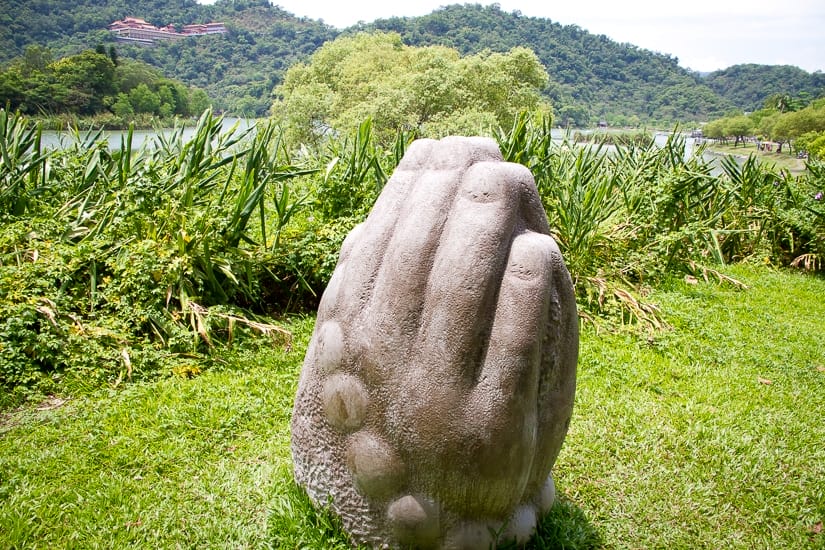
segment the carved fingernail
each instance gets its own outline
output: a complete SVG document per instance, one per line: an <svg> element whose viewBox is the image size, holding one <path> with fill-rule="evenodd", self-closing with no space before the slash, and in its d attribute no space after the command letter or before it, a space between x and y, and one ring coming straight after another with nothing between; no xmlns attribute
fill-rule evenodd
<svg viewBox="0 0 825 550"><path fill-rule="evenodd" d="M485 203L497 201L503 196L504 187L503 178L500 177L499 171L500 163L478 163L464 174L463 191L465 196L475 202L481 203Z"/></svg>
<svg viewBox="0 0 825 550"><path fill-rule="evenodd" d="M347 456L347 462L356 486L364 495L377 499L384 499L397 492L403 487L405 471L403 463L396 453L387 443L370 433L362 431L351 436L348 443Z"/></svg>
<svg viewBox="0 0 825 550"><path fill-rule="evenodd" d="M403 544L414 544L420 546L429 546L439 535L439 526L438 509L434 502L427 498L408 495L393 502L389 507L387 513L387 518L395 536Z"/></svg>
<svg viewBox="0 0 825 550"><path fill-rule="evenodd" d="M322 373L332 373L339 369L343 361L344 343L343 331L338 323L334 321L327 321L321 326L315 342L316 366Z"/></svg>
<svg viewBox="0 0 825 550"><path fill-rule="evenodd" d="M525 182L531 180L532 176L526 168L518 164L495 162L481 162L472 166L463 177L462 189L466 196L475 202L486 203L507 199L516 202L522 193Z"/></svg>
<svg viewBox="0 0 825 550"><path fill-rule="evenodd" d="M324 384L322 398L327 418L331 425L340 430L346 432L355 431L363 425L368 404L368 396L366 390L361 382L353 376L345 374L337 374L328 378Z"/></svg>
<svg viewBox="0 0 825 550"><path fill-rule="evenodd" d="M508 273L521 279L528 280L546 276L549 272L551 260L547 245L550 237L536 233L527 232L518 236L512 245L507 269Z"/></svg>

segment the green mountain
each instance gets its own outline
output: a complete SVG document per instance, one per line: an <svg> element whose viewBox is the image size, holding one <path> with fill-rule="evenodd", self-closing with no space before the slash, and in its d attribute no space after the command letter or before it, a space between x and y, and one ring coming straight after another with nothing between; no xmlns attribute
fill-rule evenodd
<svg viewBox="0 0 825 550"><path fill-rule="evenodd" d="M717 93L745 111L753 111L762 108L767 100L773 96L787 96L805 103L809 100L822 96L825 91L825 74L820 72L809 73L797 67L785 65L774 66L751 64L741 64L711 73L704 79L705 83Z"/></svg>
<svg viewBox="0 0 825 550"><path fill-rule="evenodd" d="M440 44L452 46L464 53L474 53L486 48L495 51L501 51L523 44L533 49L545 65L553 83L549 92L561 123L569 122L575 125L602 119L612 124L622 124L652 121L698 120L718 115L734 106L713 92L694 74L678 66L678 59L639 48L630 44L619 44L602 35L595 35L574 25L563 26L548 19L504 12L496 5L485 7L467 4L444 7L426 16L411 18L394 18L375 21L369 28L398 31L406 42L413 45Z"/></svg>
<svg viewBox="0 0 825 550"><path fill-rule="evenodd" d="M0 16L0 64L24 54L27 44L47 45L55 58L79 52L84 49L114 45L119 56L141 60L161 69L166 76L206 89L218 108L248 115L264 115L272 101L271 92L288 66L309 56L317 47L342 33L318 20L299 18L263 0L218 0L214 5L201 5L192 0L5 0ZM809 82L786 92L820 95L822 75L802 72L792 79L775 75L778 68L764 68L760 71L740 71L737 67L704 76L680 68L676 58L616 42L573 25L564 26L544 18L536 18L503 11L498 6L450 5L422 17L385 19L347 29L344 33L373 29L397 31L409 45L445 44L467 54L484 50L505 51L517 45L532 48L546 66L552 82L547 90L560 124L587 125L605 119L610 125L705 120L738 108L750 110L785 82ZM149 47L117 43L106 26L130 15L158 26L219 21L225 23L229 33L165 42Z"/></svg>
<svg viewBox="0 0 825 550"><path fill-rule="evenodd" d="M208 17L213 8L199 5L193 0L103 0L3 0L3 8L0 12L0 62L7 61L22 54L26 45L33 44L45 45L57 50L72 44L78 45L85 40L108 35L106 28L111 22L132 15L142 18L152 23L165 25L169 23L186 24L195 22L202 17Z"/></svg>
<svg viewBox="0 0 825 550"><path fill-rule="evenodd" d="M192 0L3 0L4 8L0 14L0 64L21 55L29 44L47 45L55 59L103 44L116 46L119 57L141 60L161 69L166 75L206 90L218 108L255 116L264 115L271 104L271 92L284 70L297 60L304 59L326 41L334 38L339 32L319 21L297 17L272 5L266 0L219 0L215 5L201 5ZM150 47L117 43L107 28L110 23L129 16L138 17L158 27L170 24L177 26L215 21L225 22L229 33L187 38L179 41L158 42Z"/></svg>

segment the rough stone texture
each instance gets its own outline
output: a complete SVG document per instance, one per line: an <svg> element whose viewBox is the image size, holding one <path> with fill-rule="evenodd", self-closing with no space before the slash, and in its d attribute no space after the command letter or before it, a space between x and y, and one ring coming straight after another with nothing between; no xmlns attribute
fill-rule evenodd
<svg viewBox="0 0 825 550"><path fill-rule="evenodd" d="M530 172L522 166L504 162L494 140L454 137L414 142L384 189L368 219L345 239L338 264L319 306L317 324L303 365L292 421L292 448L296 479L318 506L331 506L355 542L376 547L468 549L488 548L498 536L526 541L535 530L537 519L552 505L556 492L550 473L566 433L572 410L578 349L577 314L571 280L550 231Z"/></svg>

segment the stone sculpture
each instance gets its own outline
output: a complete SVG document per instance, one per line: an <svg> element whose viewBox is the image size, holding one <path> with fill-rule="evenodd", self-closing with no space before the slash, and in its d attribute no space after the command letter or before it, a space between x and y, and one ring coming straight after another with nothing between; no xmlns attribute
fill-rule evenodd
<svg viewBox="0 0 825 550"><path fill-rule="evenodd" d="M486 548L509 537L524 543L535 531L537 519L554 503L555 489L550 473L566 433L572 410L578 349L577 314L571 280L553 239L529 169L503 160L494 140L451 137L413 142L364 223L354 229L343 244L339 261L320 303L315 330L303 366L292 419L292 448L295 478L317 506L332 508L355 543L381 548Z"/></svg>

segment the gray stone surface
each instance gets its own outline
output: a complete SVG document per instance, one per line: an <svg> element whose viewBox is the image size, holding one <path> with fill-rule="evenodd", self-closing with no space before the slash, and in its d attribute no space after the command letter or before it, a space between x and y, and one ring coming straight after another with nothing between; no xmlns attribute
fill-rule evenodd
<svg viewBox="0 0 825 550"><path fill-rule="evenodd" d="M331 506L355 542L380 548L488 548L497 536L525 541L534 533L537 520L552 504L556 493L550 472L564 439L572 412L578 345L577 314L571 280L550 231L530 172L521 165L503 162L495 141L489 139L454 137L414 142L382 192L367 220L352 231L343 244L339 262L321 301L315 329L302 370L292 420L292 448L295 478L318 506Z"/></svg>

